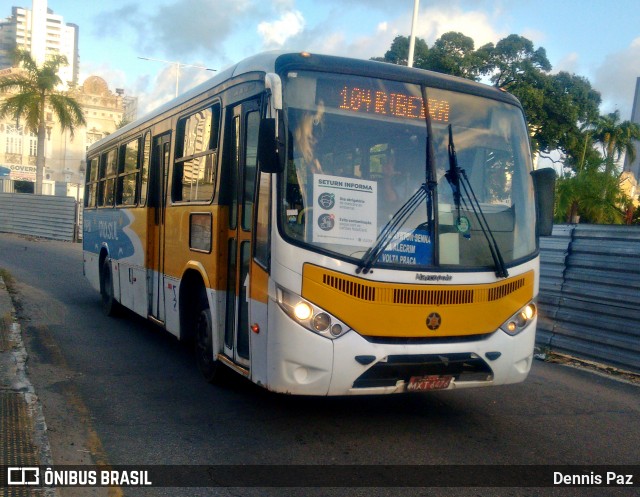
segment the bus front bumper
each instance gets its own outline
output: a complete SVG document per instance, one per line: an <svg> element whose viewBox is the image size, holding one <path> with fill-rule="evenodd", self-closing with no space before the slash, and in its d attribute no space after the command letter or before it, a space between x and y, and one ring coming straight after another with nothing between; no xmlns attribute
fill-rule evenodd
<svg viewBox="0 0 640 497"><path fill-rule="evenodd" d="M269 316L270 328L267 351L268 370L266 387L272 391L302 395L357 395L403 393L408 391L410 380L431 379L428 383L435 389L456 389L516 383L525 381L532 363L536 324L536 318L518 335L511 336L500 330L477 339L468 338L463 341L441 341L437 343L420 342L400 344L369 340L352 330L336 340L327 339L297 325L276 305Z"/></svg>

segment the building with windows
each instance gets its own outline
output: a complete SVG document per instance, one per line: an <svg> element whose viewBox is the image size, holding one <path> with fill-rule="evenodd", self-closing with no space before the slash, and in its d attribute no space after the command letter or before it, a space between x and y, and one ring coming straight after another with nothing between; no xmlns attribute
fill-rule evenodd
<svg viewBox="0 0 640 497"><path fill-rule="evenodd" d="M49 109L46 113L47 129L46 156L43 189L44 194L65 194L63 185L78 185L78 197L84 181L86 150L90 144L115 131L121 123L135 120L137 112L137 98L125 95L123 89L110 90L106 81L99 76L89 76L82 84L78 84L79 57L78 52L78 26L65 22L62 16L54 14L47 6L47 0L32 0L32 8L13 7L11 15L0 22L0 78L19 72L19 68L13 67L13 52L16 47L29 51L39 66L51 55L65 55L69 64L61 68L59 74L62 81L61 89L80 103L84 112L87 126L76 130L73 134L68 130L63 132L54 120L54 114ZM0 121L0 191L31 191L35 182L36 169L37 137L19 120L6 118ZM0 93L0 100L7 96Z"/></svg>
<svg viewBox="0 0 640 497"><path fill-rule="evenodd" d="M89 145L114 132L122 121L125 114L125 98L123 94L113 92L109 89L106 81L98 76L91 76L85 80L83 84L69 90L68 94L81 103L88 126L74 130L73 134L68 130L62 131L55 121L52 111L46 111L47 124L46 159L44 175L43 194L55 194L57 184L83 185L84 181L86 151ZM23 122L5 118L0 123L0 166L5 173L3 179L24 182L35 182L36 168L37 138L35 134L29 131ZM15 71L20 69L5 69L0 72L0 77Z"/></svg>
<svg viewBox="0 0 640 497"><path fill-rule="evenodd" d="M52 10L47 7L47 0L32 0L32 8L13 7L11 16L0 22L0 69L13 66L12 56L15 47L29 51L37 63L42 64L49 55L62 55L66 57L68 65L60 69L59 75L65 89L77 84L79 59L78 48L78 35L79 29L77 25L65 22L62 16L54 14Z"/></svg>

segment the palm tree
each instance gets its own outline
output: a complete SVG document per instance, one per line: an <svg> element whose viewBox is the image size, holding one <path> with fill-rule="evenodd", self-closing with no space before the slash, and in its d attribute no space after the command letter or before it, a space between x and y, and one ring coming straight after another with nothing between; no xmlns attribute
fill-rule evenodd
<svg viewBox="0 0 640 497"><path fill-rule="evenodd" d="M601 163L605 161L601 159L592 163L587 163L584 168L577 172L560 178L556 184L556 210L555 217L558 222L577 223L579 218L584 222L599 224L620 224L625 220L621 207L627 204L628 200L625 195L620 189L618 178L602 170Z"/></svg>
<svg viewBox="0 0 640 497"><path fill-rule="evenodd" d="M596 123L594 136L595 140L601 143L603 154L605 161L605 172L612 174L615 170L615 162L619 160L624 152L632 163L636 156L634 140L640 140L640 125L629 121L620 122L620 112L617 110L612 113L600 117Z"/></svg>
<svg viewBox="0 0 640 497"><path fill-rule="evenodd" d="M29 130L37 134L36 181L35 194L42 194L43 175L45 163L46 120L45 109L51 109L58 123L63 131L69 129L73 137L75 127L87 125L79 102L56 89L62 82L57 73L60 67L68 64L66 57L58 55L49 57L40 68L29 52L22 50L17 50L15 54L15 66L19 66L24 70L20 73L0 79L0 92L12 92L0 105L0 119L9 116L18 120L23 117Z"/></svg>

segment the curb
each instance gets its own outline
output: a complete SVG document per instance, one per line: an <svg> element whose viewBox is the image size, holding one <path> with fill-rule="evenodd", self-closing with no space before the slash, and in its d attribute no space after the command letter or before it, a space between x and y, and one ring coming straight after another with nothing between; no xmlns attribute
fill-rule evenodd
<svg viewBox="0 0 640 497"><path fill-rule="evenodd" d="M32 429L20 433L26 443L32 443L37 449L36 457L39 465L52 465L53 461L47 433L47 428L41 404L33 386L28 378L27 369L28 355L23 343L20 324L16 321L16 313L10 296L2 276L0 276L0 338L5 346L0 351L2 358L0 372L0 392L22 399L26 405L26 413L32 424ZM41 487L42 495L49 497L54 497L58 495L54 488L46 487ZM3 420L3 425L8 426L17 426L21 419ZM2 415L19 417L13 411ZM0 454L3 458L9 456L6 454Z"/></svg>

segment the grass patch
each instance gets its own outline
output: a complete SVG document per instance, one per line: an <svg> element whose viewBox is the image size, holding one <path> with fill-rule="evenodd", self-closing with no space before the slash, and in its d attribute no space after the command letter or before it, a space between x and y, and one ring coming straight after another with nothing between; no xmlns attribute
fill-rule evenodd
<svg viewBox="0 0 640 497"><path fill-rule="evenodd" d="M10 294L15 294L15 281L11 273L5 269L4 268L0 268L0 276L4 281L6 287Z"/></svg>

